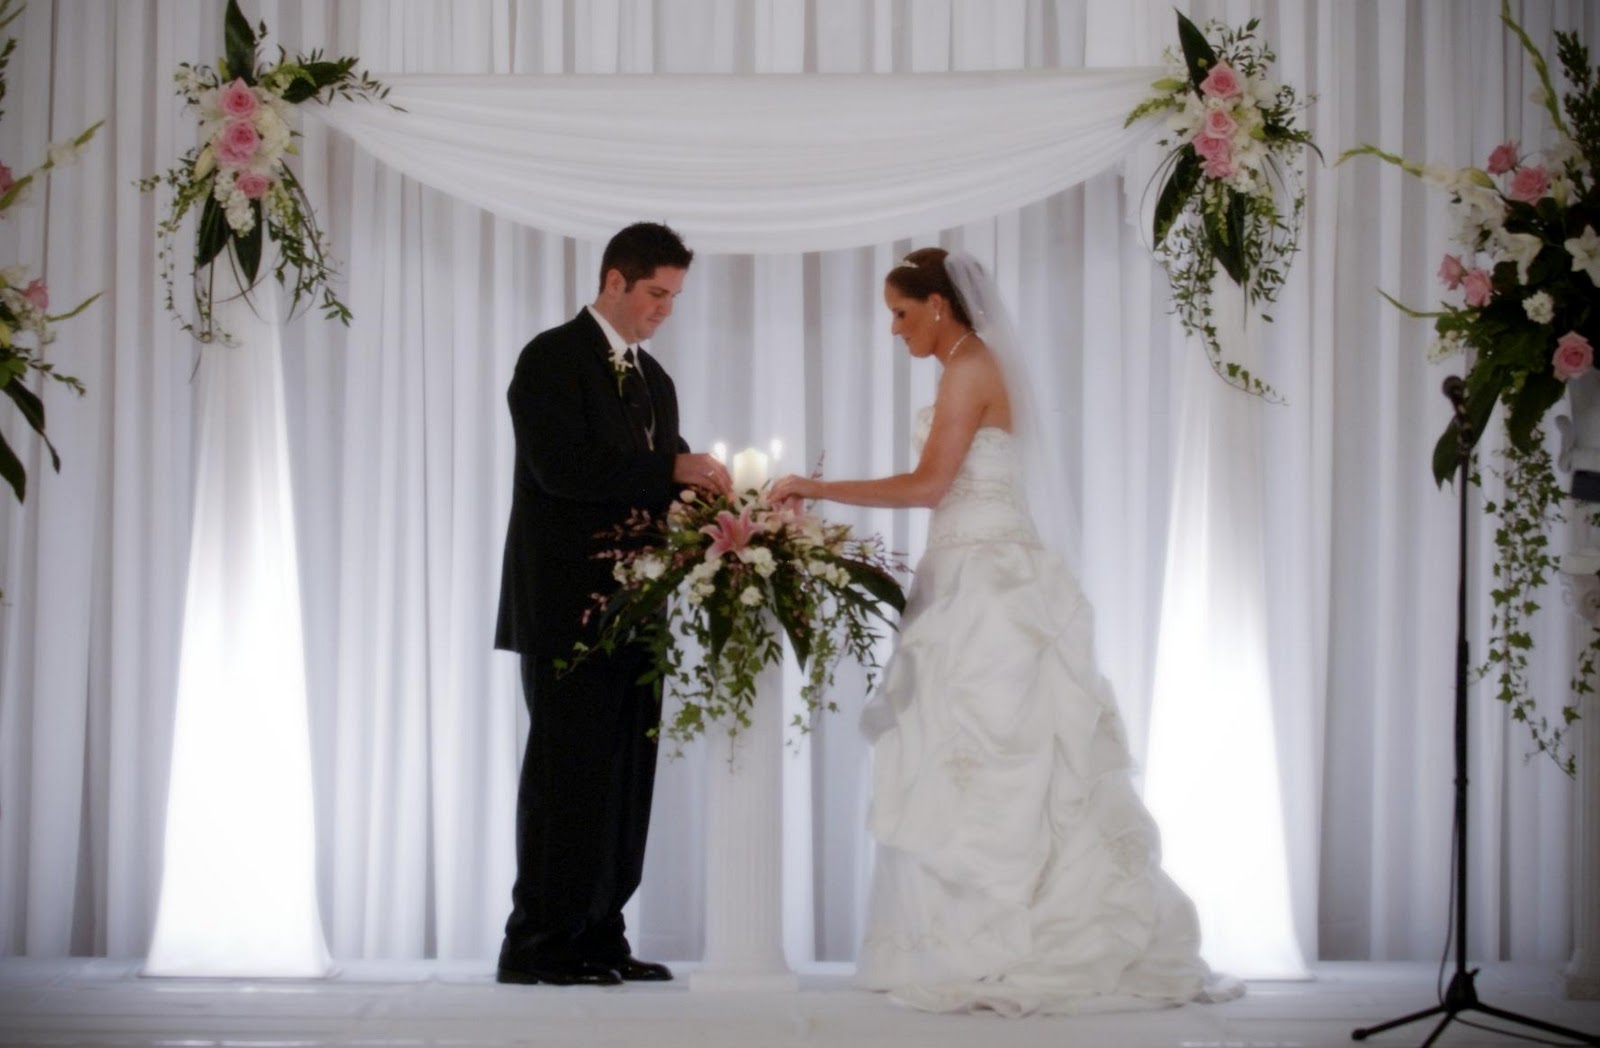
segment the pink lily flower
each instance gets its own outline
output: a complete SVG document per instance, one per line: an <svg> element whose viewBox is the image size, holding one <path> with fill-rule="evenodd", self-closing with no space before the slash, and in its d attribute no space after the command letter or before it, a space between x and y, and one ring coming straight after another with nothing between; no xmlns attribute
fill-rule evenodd
<svg viewBox="0 0 1600 1048"><path fill-rule="evenodd" d="M747 547L751 539L759 530L751 520L751 507L747 506L736 516L726 509L717 513L716 522L702 527L700 531L712 538L713 542L707 553L707 557L719 557L725 553L737 553Z"/></svg>

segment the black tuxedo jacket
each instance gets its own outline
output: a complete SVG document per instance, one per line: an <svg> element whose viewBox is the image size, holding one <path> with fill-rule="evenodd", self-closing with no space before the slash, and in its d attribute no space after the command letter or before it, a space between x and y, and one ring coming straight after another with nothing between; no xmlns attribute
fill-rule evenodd
<svg viewBox="0 0 1600 1048"><path fill-rule="evenodd" d="M672 476L675 455L688 449L680 436L675 386L659 364L641 350L638 355L654 408L654 451L645 432L630 420L622 401L605 334L586 309L571 321L537 335L521 352L507 396L515 435L514 482L503 564L495 647L528 655L569 656L577 640L594 640L593 622L585 629L580 622L594 594L613 592L612 561L594 559L594 554L610 544L599 534L624 521L635 508L662 512L677 491Z"/></svg>

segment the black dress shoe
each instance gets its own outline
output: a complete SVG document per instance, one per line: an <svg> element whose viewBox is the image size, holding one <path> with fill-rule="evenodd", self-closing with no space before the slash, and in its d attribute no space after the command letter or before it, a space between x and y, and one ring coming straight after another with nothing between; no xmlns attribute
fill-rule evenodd
<svg viewBox="0 0 1600 1048"><path fill-rule="evenodd" d="M663 964L639 960L630 955L614 962L610 962L610 967L616 971L623 981L669 981L674 979L670 969Z"/></svg>
<svg viewBox="0 0 1600 1048"><path fill-rule="evenodd" d="M503 984L542 984L563 986L576 985L602 986L619 985L623 980L616 967L599 962L581 961L561 964L549 963L539 966L498 966L496 981Z"/></svg>

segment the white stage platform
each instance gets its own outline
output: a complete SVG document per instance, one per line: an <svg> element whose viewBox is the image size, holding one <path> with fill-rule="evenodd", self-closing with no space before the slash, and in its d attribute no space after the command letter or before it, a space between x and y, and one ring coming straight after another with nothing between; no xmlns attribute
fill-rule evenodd
<svg viewBox="0 0 1600 1048"><path fill-rule="evenodd" d="M497 986L487 962L347 962L331 980L314 981L148 979L138 976L138 962L99 959L38 960L0 959L0 1045L51 1048L59 1046L162 1046L166 1048L272 1048L543 1045L594 1048L764 1048L768 1046L873 1046L919 1048L950 1046L1085 1048L1306 1048L1353 1044L1349 1031L1433 1004L1436 966L1424 964L1327 963L1317 966L1312 982L1252 983L1245 998L1222 1005L1196 1005L1148 1013L1009 1020L992 1015L928 1016L896 1007L884 998L850 988L848 965L803 968L798 993L722 993L689 990L690 965L678 965L675 983L594 989ZM1600 1002L1567 1001L1559 995L1559 964L1488 965L1478 977L1479 995L1486 1003L1592 1033L1600 1032ZM1509 1037L1452 1023L1441 1046L1513 1045ZM1417 1023L1366 1042L1373 1045L1419 1045L1432 1024Z"/></svg>

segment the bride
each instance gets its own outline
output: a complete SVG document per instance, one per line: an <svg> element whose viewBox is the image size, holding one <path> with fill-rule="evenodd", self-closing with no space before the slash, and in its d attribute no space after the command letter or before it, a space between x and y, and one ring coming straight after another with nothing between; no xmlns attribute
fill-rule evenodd
<svg viewBox="0 0 1600 1048"><path fill-rule="evenodd" d="M1212 976L1199 954L1199 930L1192 903L1160 868L1158 830L1130 784L1131 758L1115 700L1094 663L1091 609L1066 566L1042 548L1020 493L1021 455L1033 436L1026 384L994 286L971 256L928 247L909 254L885 278L884 297L895 333L916 359L934 357L942 366L935 403L918 418L920 457L912 472L874 480L830 481L791 475L774 484L773 499L821 499L866 506L935 508L884 685L862 717L875 754L869 829L878 844L868 923L857 981L913 1007L934 1011L1075 1012L1148 1007L1237 996L1243 985Z"/></svg>

